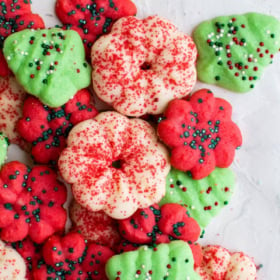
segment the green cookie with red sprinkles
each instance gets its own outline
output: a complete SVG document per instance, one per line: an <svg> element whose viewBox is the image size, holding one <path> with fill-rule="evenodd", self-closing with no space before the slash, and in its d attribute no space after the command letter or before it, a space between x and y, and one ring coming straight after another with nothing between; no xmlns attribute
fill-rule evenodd
<svg viewBox="0 0 280 280"><path fill-rule="evenodd" d="M91 81L91 68L85 59L85 53L81 38L77 32L70 30L66 31L58 28L35 30L24 30L11 35L5 41L3 50L10 69L13 71L18 81L28 93L37 97L46 105L50 107L59 107L63 105L75 95L78 90L88 87Z"/></svg>
<svg viewBox="0 0 280 280"><path fill-rule="evenodd" d="M1 2L0 17L0 76L7 76L10 72L2 52L4 41L10 34L20 31L24 29L37 29L45 27L43 20L38 14L33 14L31 10L31 0L5 0Z"/></svg>
<svg viewBox="0 0 280 280"><path fill-rule="evenodd" d="M166 179L166 194L159 204L161 205L172 203L177 203L183 205L187 210L189 215L197 221L201 228L205 228L210 223L213 218L217 216L224 207L228 205L235 189L235 177L233 172L228 168L217 168L208 176L199 180L194 180L185 172L172 168Z"/></svg>
<svg viewBox="0 0 280 280"><path fill-rule="evenodd" d="M176 99L170 102L164 114L164 118L159 124L157 130L160 138L171 150L171 165L176 169L190 173L193 179L201 179L209 175L216 167L225 168L230 166L234 159L236 149L240 148L242 142L242 138L240 130L236 124L231 120L232 112L232 107L226 100L219 98L215 98L212 92L207 89L201 89L193 94L188 100L180 100Z"/></svg>
<svg viewBox="0 0 280 280"><path fill-rule="evenodd" d="M113 251L106 247L92 243L88 243L80 234L71 232L64 236L63 237L55 235L52 236L47 240L42 249L42 259L38 261L38 265L33 268L33 280L40 280L45 279L70 280L78 279L83 280L106 280L105 271L105 264L109 258L110 258L114 255Z"/></svg>
<svg viewBox="0 0 280 280"><path fill-rule="evenodd" d="M35 162L46 164L50 163L55 164L61 152L66 147L66 139L72 127L78 123L96 116L98 112L93 105L90 92L84 89L77 92L74 97L63 106L53 109L41 103L39 99L30 96L24 101L22 117L17 124L17 130L22 137L28 142L32 143L32 149L31 153Z"/></svg>
<svg viewBox="0 0 280 280"><path fill-rule="evenodd" d="M221 16L202 23L197 27L193 34L194 40L197 46L199 54L197 64L198 78L203 82L220 86L235 92L247 92L253 89L256 83L260 79L265 68L272 63L275 54L279 51L280 45L280 21L272 16L256 13L248 13L241 15Z"/></svg>
<svg viewBox="0 0 280 280"><path fill-rule="evenodd" d="M66 187L57 180L57 176L55 172L46 166L36 166L31 169L25 165L17 161L13 161L4 165L0 173L0 230L1 228L0 237L3 241L12 242L21 241L28 236L36 243L42 243L50 236L56 232L63 232L64 230L67 216L66 211L62 205L65 203L67 194Z"/></svg>
<svg viewBox="0 0 280 280"><path fill-rule="evenodd" d="M84 44L87 55L89 56L91 48L96 39L101 35L109 32L113 23L121 17L133 16L137 14L137 9L134 3L129 0L112 0L108 1L100 0L57 0L55 9L58 17L62 22L66 29L72 29L78 32L82 39Z"/></svg>
<svg viewBox="0 0 280 280"><path fill-rule="evenodd" d="M195 280L201 279L194 270L194 262L192 252L188 244L182 241L173 241L168 244L161 244L152 248L148 248L148 246L141 246L138 250L124 253L112 257L106 264L106 273L109 280L130 280L134 279L143 280L151 279L156 280L168 279L177 280L184 280L188 279Z"/></svg>

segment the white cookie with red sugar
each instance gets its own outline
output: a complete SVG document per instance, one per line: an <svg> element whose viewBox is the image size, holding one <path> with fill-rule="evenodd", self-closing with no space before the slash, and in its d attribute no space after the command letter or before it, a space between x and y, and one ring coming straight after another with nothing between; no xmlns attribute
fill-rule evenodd
<svg viewBox="0 0 280 280"><path fill-rule="evenodd" d="M22 87L18 84L15 78L11 76L6 77L0 77L0 131L4 132L7 137L11 143L20 145L22 147L26 148L27 146L26 142L20 136L16 129L16 125L18 121L22 115L22 108L23 104L26 94Z"/></svg>
<svg viewBox="0 0 280 280"><path fill-rule="evenodd" d="M155 203L159 202L165 193L165 180L170 168L168 153L167 149L163 145L159 143L154 128L145 121L138 119L130 119L116 112L103 112L93 119L82 122L73 128L70 133L67 140L67 148L63 150L58 163L60 172L65 181L71 184L74 197L79 204L91 211L98 211L102 210L108 215L116 219L123 219L129 217L139 208L145 208Z"/></svg>
<svg viewBox="0 0 280 280"><path fill-rule="evenodd" d="M6 246L1 240L0 243L0 279L3 280L24 280L26 275L26 267L25 263L23 259L17 252L17 251L8 246Z"/></svg>
<svg viewBox="0 0 280 280"><path fill-rule="evenodd" d="M155 16L151 16L142 20L132 17L126 17L119 20L114 24L110 33L97 40L92 49L93 85L95 91L99 98L111 105L119 112L128 116L140 116L146 114L159 114L163 112L170 100L177 98L181 98L189 94L193 87L196 81L196 72L195 63L197 55L196 47L191 37L179 31L172 23L165 19Z"/></svg>
<svg viewBox="0 0 280 280"><path fill-rule="evenodd" d="M197 268L196 271L200 275L202 280L253 280L257 279L257 275L256 266L253 260L248 256L241 252L231 253L226 249L220 246L210 245L202 248L203 254L203 259L200 267Z"/></svg>
<svg viewBox="0 0 280 280"><path fill-rule="evenodd" d="M71 220L73 225L72 230L77 231L83 235L85 239L91 242L100 244L104 246L110 246L108 247L113 248L119 244L121 239L119 233L118 234L117 222L102 211L93 212L88 210L80 205L75 201L73 201L69 209L70 215Z"/></svg>

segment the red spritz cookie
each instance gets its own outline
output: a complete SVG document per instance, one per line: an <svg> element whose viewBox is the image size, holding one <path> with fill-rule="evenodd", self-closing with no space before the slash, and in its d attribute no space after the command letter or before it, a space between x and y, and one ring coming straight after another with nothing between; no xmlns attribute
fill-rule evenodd
<svg viewBox="0 0 280 280"><path fill-rule="evenodd" d="M55 172L46 166L37 166L32 169L21 163L14 161L4 165L0 173L0 229L1 227L0 238L5 241L10 242L20 241L29 236L35 243L42 243L48 237L54 233L64 231L67 216L65 209L61 206L65 203L67 194L65 186L58 181Z"/></svg>
<svg viewBox="0 0 280 280"><path fill-rule="evenodd" d="M238 127L231 119L232 111L232 107L226 100L219 98L215 98L212 92L206 89L203 89L196 92L187 100L174 100L170 102L167 109L164 114L164 120L159 123L158 128L158 134L161 140L172 149L171 156L171 164L177 169L184 171L189 171L194 179L201 179L207 176L217 167L224 168L230 166L234 158L235 150L241 146L242 142L242 138L241 133Z"/></svg>
<svg viewBox="0 0 280 280"><path fill-rule="evenodd" d="M25 100L23 108L23 116L19 121L17 125L17 130L24 139L32 144L32 155L35 161L35 162L47 164L50 163L55 164L61 152L66 147L66 139L73 126L82 121L95 117L98 113L91 101L90 92L85 89L79 91L71 100L61 107L53 109L42 103L36 97L29 97Z"/></svg>
<svg viewBox="0 0 280 280"><path fill-rule="evenodd" d="M67 29L72 29L78 32L83 40L83 41L87 55L89 56L91 48L96 39L101 35L109 32L113 23L120 18L128 16L136 15L137 9L133 2L129 0L115 0L111 1L97 0L57 0L56 5L56 13L59 19L60 19Z"/></svg>
<svg viewBox="0 0 280 280"><path fill-rule="evenodd" d="M117 226L117 222L102 211L94 212L88 210L80 205L75 201L73 201L70 210L70 217L72 221L73 226L72 231L77 231L83 235L85 239L89 241L113 248L120 243L120 236L118 232Z"/></svg>
<svg viewBox="0 0 280 280"><path fill-rule="evenodd" d="M1 2L0 17L1 17L0 24L0 76L7 76L10 72L8 68L7 64L2 52L3 45L4 39L13 33L20 31L24 29L36 29L45 27L44 23L41 17L37 14L33 14L31 10L31 0L5 0Z"/></svg>
<svg viewBox="0 0 280 280"><path fill-rule="evenodd" d="M128 116L141 116L147 114L159 114L164 111L169 101L175 98L181 98L189 94L193 87L196 81L196 73L195 62L197 55L196 47L191 37L181 32L170 22L157 16L152 16L142 20L132 17L123 18L116 22L113 26L110 34L102 36L94 45L92 49L93 83L93 87L97 95L105 102L113 106L116 111Z"/></svg>
<svg viewBox="0 0 280 280"><path fill-rule="evenodd" d="M209 245L203 248L203 257L201 265L196 270L200 275L202 280L253 280L257 279L256 265L255 265L253 260L242 252L232 253L226 249L222 247L218 246Z"/></svg>
<svg viewBox="0 0 280 280"><path fill-rule="evenodd" d="M65 237L60 237L55 235L50 237L46 242L42 248L43 264L33 267L33 276L34 280L50 279L59 279L72 280L77 279L84 280L88 279L95 280L103 280L107 279L105 273L105 265L108 259L114 255L114 252L105 246L97 245L93 243L87 243L79 233L68 233ZM59 278L55 277L59 276Z"/></svg>
<svg viewBox="0 0 280 280"><path fill-rule="evenodd" d="M198 224L194 219L189 217L185 208L178 204L174 204L166 204L160 208L157 204L144 209L140 209L132 216L126 219L118 221L119 227L119 231L123 238L133 243L139 244L160 243L167 243L171 240L177 239L185 241L191 244L199 238L201 230Z"/></svg>
<svg viewBox="0 0 280 280"><path fill-rule="evenodd" d="M93 119L85 121L75 126L71 131L67 139L67 147L61 154L58 163L60 172L65 181L71 184L74 197L79 204L91 211L98 211L102 210L108 215L117 219L123 219L129 217L139 208L144 208L160 201L165 193L165 180L170 168L167 150L163 145L159 143L154 129L151 125L144 121L139 119L130 119L116 112L107 111L98 115Z"/></svg>

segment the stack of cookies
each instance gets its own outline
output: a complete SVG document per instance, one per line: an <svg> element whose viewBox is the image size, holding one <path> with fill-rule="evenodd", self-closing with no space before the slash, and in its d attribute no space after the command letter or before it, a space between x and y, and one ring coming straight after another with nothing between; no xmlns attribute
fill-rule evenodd
<svg viewBox="0 0 280 280"><path fill-rule="evenodd" d="M252 258L241 252L232 252L218 245L199 246L199 238L203 237L209 223L229 204L235 189L235 175L230 168L236 152L242 145L242 135L238 126L232 119L232 106L227 100L216 97L209 87L192 92L197 80L238 92L247 92L254 88L265 67L271 63L280 46L280 22L273 17L255 13L220 17L199 24L192 37L178 30L170 21L154 15L143 19L136 18L137 8L131 0L57 0L55 10L63 26L46 29L40 16L32 13L30 0L5 0L1 2L0 44L0 166L0 279L59 280L133 280L162 280L257 280L257 268ZM31 167L17 161L5 163L9 143L17 144L31 155L34 163ZM97 99L107 105L105 111L93 102ZM68 211L72 226L66 226ZM67 197L73 197L70 207L66 202Z"/></svg>

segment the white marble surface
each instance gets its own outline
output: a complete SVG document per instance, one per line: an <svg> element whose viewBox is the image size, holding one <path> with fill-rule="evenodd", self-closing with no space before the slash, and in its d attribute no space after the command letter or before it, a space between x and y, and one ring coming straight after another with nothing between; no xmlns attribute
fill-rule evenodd
<svg viewBox="0 0 280 280"><path fill-rule="evenodd" d="M279 127L280 117L280 86L279 82L280 70L279 54L275 60L274 64L267 69L262 79L252 92L245 94L236 94L213 86L209 86L217 95L230 101L233 106L235 122L240 126L244 137L244 145L237 153L236 159L232 167L236 173L238 185L237 190L231 202L209 226L201 243L206 244L220 244L234 251L241 250L254 257L257 264L263 264L263 268L259 272L259 280L280 280L280 275L277 271L280 266L280 133ZM232 1L220 0L135 0L139 10L138 17L144 17L155 14L165 17L173 21L180 30L190 34L195 26L202 21L216 16L253 11L274 15L280 19L280 0L236 0ZM53 26L58 23L54 15L54 0L33 0L33 11L41 14L49 27ZM17 159L24 160L25 156L15 147L11 147L9 153L9 160ZM200 88L207 85L198 83L195 88Z"/></svg>

